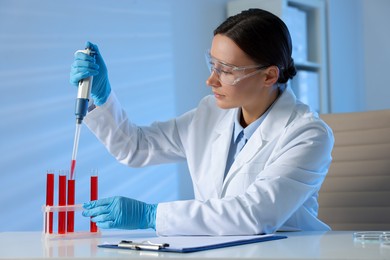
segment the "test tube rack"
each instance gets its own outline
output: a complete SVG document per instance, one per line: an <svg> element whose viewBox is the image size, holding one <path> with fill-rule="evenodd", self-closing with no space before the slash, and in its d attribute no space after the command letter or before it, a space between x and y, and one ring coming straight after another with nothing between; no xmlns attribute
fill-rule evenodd
<svg viewBox="0 0 390 260"><path fill-rule="evenodd" d="M81 204L74 204L74 198L71 202L72 205L66 205L66 194L71 187L66 187L66 176L65 179L65 187L64 184L63 174L59 173L58 198L58 205L54 205L54 174L49 170L47 174L46 193L46 205L42 205L43 219L43 237L46 239L67 239L88 237L95 236L100 236L101 234L96 225L96 224L90 221L90 231L74 231L74 212L80 212L84 209ZM98 182L97 171L93 170L91 175L90 188L91 200L96 200L98 197ZM56 215L58 222L56 233L54 229L54 215ZM72 193L74 193L74 185L75 183L73 179ZM68 217L68 222L66 218L66 217ZM68 201L69 203L69 196Z"/></svg>
<svg viewBox="0 0 390 260"><path fill-rule="evenodd" d="M48 221L50 217L50 213L55 214L53 213L57 213L57 214L61 212L65 213L70 212L80 212L84 209L83 208L81 204L76 204L78 205L55 206L45 206L45 204L42 208L43 214L43 235L45 239L77 238L81 238L95 236L100 236L101 234L99 230L97 230L94 232L88 231L66 232L62 234L53 232L51 233L46 231L50 230L50 221Z"/></svg>

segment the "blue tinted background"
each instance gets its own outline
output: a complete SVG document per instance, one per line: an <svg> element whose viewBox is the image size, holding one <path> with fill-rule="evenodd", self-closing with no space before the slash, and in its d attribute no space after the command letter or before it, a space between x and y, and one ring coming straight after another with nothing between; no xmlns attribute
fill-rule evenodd
<svg viewBox="0 0 390 260"><path fill-rule="evenodd" d="M209 93L204 83L207 73L203 55L212 38L212 28L224 18L224 1L218 1L206 5L206 1L195 6L191 15L187 17L175 8L182 6L180 10L192 5L171 1L145 0L141 1L0 1L0 30L1 126L1 155L0 162L2 169L0 177L0 230L42 230L41 206L45 203L45 192L46 170L53 169L57 174L60 169L69 169L75 128L74 106L77 89L69 84L69 74L74 52L83 48L87 40L98 44L107 65L111 84L130 118L139 125L146 125L155 120L167 120L195 106L201 97ZM186 165L172 164L135 169L119 164L87 128L83 125L78 152L76 171L76 204L89 200L89 179L90 169L99 169L99 197L122 195L153 203L193 197ZM192 23L183 28L175 19L191 19L204 13L206 7L220 10L219 14L214 14L201 20L203 25ZM204 34L196 44L190 42L190 35ZM174 78L177 73L195 80L181 81ZM76 219L76 229L81 230L89 227ZM183 49L184 45L190 46L190 51ZM187 187L181 188L179 182ZM210 28L205 30L201 26Z"/></svg>
<svg viewBox="0 0 390 260"><path fill-rule="evenodd" d="M173 0L63 1L0 0L0 167L0 231L42 230L42 218L41 207L45 200L45 178L47 169L69 169L75 124L74 109L76 89L69 84L69 68L76 50L83 49L86 41L90 40L98 44L108 67L111 84L125 109L134 122L141 125L148 124L155 120L165 120L180 114L196 106L200 98L210 93L204 83L208 73L204 61L204 50L209 48L212 37L212 30L225 19L225 8L227 0L197 0L191 1ZM390 108L390 92L386 78L390 56L390 36L386 33L389 22L390 0L328 0L328 46L331 107L332 112L347 112ZM76 173L77 177L77 204L89 199L89 171L93 168L99 169L99 197L122 195L154 203L164 201L192 198L192 190L185 163L133 169L117 163L87 128L82 128ZM78 229L85 229L85 223L76 221Z"/></svg>

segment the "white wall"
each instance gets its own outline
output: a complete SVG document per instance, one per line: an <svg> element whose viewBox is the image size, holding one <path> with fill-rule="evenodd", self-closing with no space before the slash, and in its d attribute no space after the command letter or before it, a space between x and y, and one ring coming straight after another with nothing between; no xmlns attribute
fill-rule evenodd
<svg viewBox="0 0 390 260"><path fill-rule="evenodd" d="M390 109L390 84L388 79L390 68L390 1L388 0L363 0L362 5L363 34L364 54L364 61L363 59L365 79L364 82L366 91L365 100L367 110Z"/></svg>
<svg viewBox="0 0 390 260"><path fill-rule="evenodd" d="M205 60L205 51L210 48L214 30L226 17L226 6L227 0L215 0L211 1L205 0L189 1L173 0L173 51L174 73L176 112L181 114L191 109L196 107L201 98L211 93L205 82L209 74ZM179 165L179 194L182 199L193 198L193 192L186 163L184 163Z"/></svg>
<svg viewBox="0 0 390 260"><path fill-rule="evenodd" d="M331 100L331 111L335 113L386 109L390 109L390 89L386 76L388 74L390 55L390 36L388 27L390 23L390 1L386 0L328 0L328 15L329 61Z"/></svg>
<svg viewBox="0 0 390 260"><path fill-rule="evenodd" d="M344 112L361 111L366 109L365 104L364 91L365 93L364 78L363 56L364 50L363 41L363 37L361 5L362 0L328 0L328 42L330 95L331 112L335 113Z"/></svg>

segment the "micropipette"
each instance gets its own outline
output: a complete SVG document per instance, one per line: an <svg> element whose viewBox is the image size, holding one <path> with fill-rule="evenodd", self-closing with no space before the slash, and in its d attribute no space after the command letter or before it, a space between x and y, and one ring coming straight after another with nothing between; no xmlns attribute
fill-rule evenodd
<svg viewBox="0 0 390 260"><path fill-rule="evenodd" d="M77 96L75 109L76 121L76 128L75 132L73 150L72 155L70 175L70 179L74 181L74 172L76 164L76 160L77 154L80 135L80 132L82 121L85 116L87 112L90 95L92 84L93 77L89 77L79 81L78 92ZM96 53L89 48L84 49L86 50L79 50L76 52L82 52L88 55L92 56Z"/></svg>
<svg viewBox="0 0 390 260"><path fill-rule="evenodd" d="M80 134L81 127L83 118L85 117L87 112L92 84L93 77L89 77L79 81L78 92L76 100L75 110L76 120L76 126L74 140L70 171L68 182L68 190L67 205L74 205L75 201L75 175L74 173L76 164L76 160L79 142ZM74 232L74 211L67 211L67 232ZM82 52L93 57L94 53L89 47L84 50L79 50L76 52Z"/></svg>

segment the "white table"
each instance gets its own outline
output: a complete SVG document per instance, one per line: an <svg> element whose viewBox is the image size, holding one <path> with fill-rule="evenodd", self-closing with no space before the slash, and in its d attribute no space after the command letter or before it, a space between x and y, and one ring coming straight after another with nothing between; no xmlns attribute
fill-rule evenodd
<svg viewBox="0 0 390 260"><path fill-rule="evenodd" d="M97 245L106 242L115 243L123 239L141 239L144 237L149 237L155 233L148 231L105 231L98 237L89 237L73 239L60 239L52 240L42 239L41 232L4 232L0 233L0 259L39 259L54 258L89 259L93 258L102 259L145 258L152 258L161 257L165 258L210 259L216 258L231 259L341 259L390 259L390 246L383 246L380 242L363 243L354 241L352 232L330 231L332 232L296 232L280 233L289 237L285 239L265 242L186 254L108 249L98 248Z"/></svg>

